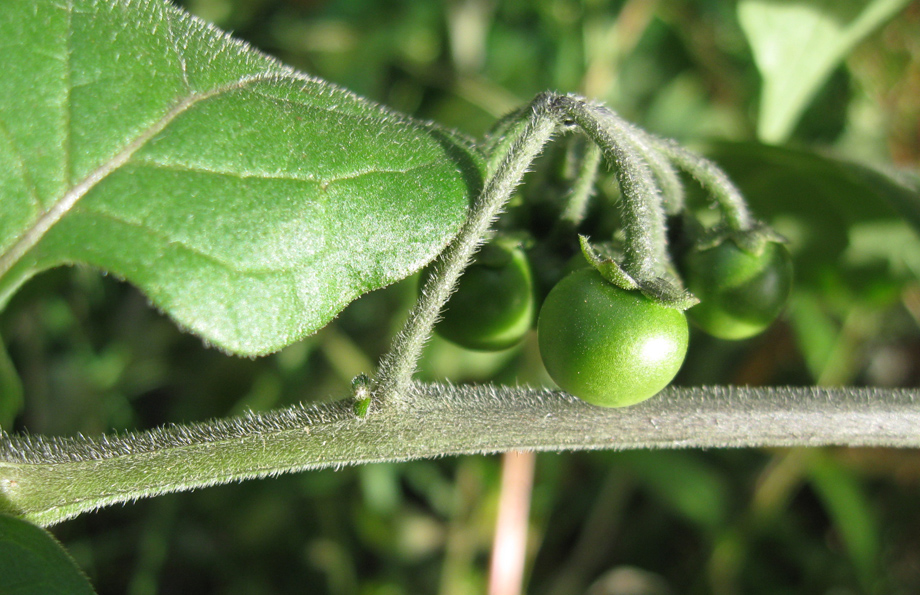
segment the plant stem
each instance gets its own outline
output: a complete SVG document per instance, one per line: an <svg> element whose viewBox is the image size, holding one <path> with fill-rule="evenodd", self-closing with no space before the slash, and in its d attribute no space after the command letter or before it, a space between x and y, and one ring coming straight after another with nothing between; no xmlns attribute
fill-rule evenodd
<svg viewBox="0 0 920 595"><path fill-rule="evenodd" d="M644 137L648 143L665 155L676 165L694 177L709 194L719 207L726 224L731 230L746 231L754 227L755 221L746 204L741 193L721 168L711 161L682 147L674 140L657 137L635 128L636 133Z"/></svg>
<svg viewBox="0 0 920 595"><path fill-rule="evenodd" d="M439 314L456 285L457 281L486 237L490 228L531 164L556 131L576 125L606 153L608 160L616 166L616 173L622 194L623 227L626 238L623 268L637 282L655 282L666 277L669 261L662 196L647 160L655 164L661 178L670 184L675 176L636 129L603 106L592 104L579 97L545 93L537 96L527 109L517 110L501 121L485 145L493 152L488 157L489 178L458 235L434 264L435 270L426 283L404 326L380 362L374 394L373 408L406 407L405 396L425 344L430 336Z"/></svg>
<svg viewBox="0 0 920 595"><path fill-rule="evenodd" d="M535 452L509 451L502 456L502 473L500 498L490 566L489 595L520 595L523 591L523 580L526 557L529 514L535 464Z"/></svg>
<svg viewBox="0 0 920 595"><path fill-rule="evenodd" d="M589 200L593 193L597 179L598 169L601 162L602 154L600 147L593 142L589 142L581 161L577 177L569 195L559 221L562 227L570 233L577 228L584 218Z"/></svg>
<svg viewBox="0 0 920 595"><path fill-rule="evenodd" d="M492 225L530 165L553 135L558 126L553 103L556 96L552 94L540 94L531 103L531 109L514 113L521 118L520 123L513 121L502 127L502 131L510 136L495 143L495 154L489 156L490 171L495 167L457 237L448 247L434 265L436 269L425 285L403 329L394 339L390 349L380 361L375 392L376 406L384 407L390 404L405 406L405 396L425 344L433 331L438 315L454 289L459 278L482 243Z"/></svg>
<svg viewBox="0 0 920 595"><path fill-rule="evenodd" d="M609 162L615 166L622 197L621 204L625 244L623 268L631 277L639 282L653 280L664 276L669 262L662 197L651 170L635 143L631 141L631 131L626 123L604 107L590 104L576 97L559 97L560 110L571 118L605 153Z"/></svg>
<svg viewBox="0 0 920 595"><path fill-rule="evenodd" d="M608 117L615 118L621 122L622 129L630 135L630 139L636 146L642 157L648 164L654 174L661 191L666 213L673 215L682 211L684 207L685 197L684 187L675 168L666 156L649 139L650 135L638 127L611 113Z"/></svg>
<svg viewBox="0 0 920 595"><path fill-rule="evenodd" d="M498 170L514 143L520 138L528 124L530 118L528 107L521 107L507 114L495 122L479 146L487 157L487 175L491 176Z"/></svg>
<svg viewBox="0 0 920 595"><path fill-rule="evenodd" d="M411 384L406 409L386 408L360 419L354 415L350 398L332 404L305 406L187 426L170 426L147 432L97 437L58 438L0 435L0 508L47 526L102 506L167 493L302 470L384 461L399 461L438 456L523 450L548 451L610 449L834 445L920 447L920 391L820 387L756 389L739 387L669 388L651 400L622 410L594 407L562 392L508 387Z"/></svg>

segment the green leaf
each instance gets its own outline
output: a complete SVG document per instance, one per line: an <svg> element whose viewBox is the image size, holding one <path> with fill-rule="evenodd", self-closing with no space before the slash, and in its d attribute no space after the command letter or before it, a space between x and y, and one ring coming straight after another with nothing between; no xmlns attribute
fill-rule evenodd
<svg viewBox="0 0 920 595"><path fill-rule="evenodd" d="M878 581L877 571L881 548L878 523L873 514L871 505L856 477L843 468L830 457L815 455L812 464L810 477L811 485L822 502L840 537L847 550L857 574L867 591Z"/></svg>
<svg viewBox="0 0 920 595"><path fill-rule="evenodd" d="M752 0L740 0L737 7L739 21L752 48L754 59L762 78L758 137L765 142L780 143L788 138L799 118L811 100L843 58L864 38L908 4L908 0Z"/></svg>
<svg viewBox="0 0 920 595"><path fill-rule="evenodd" d="M46 531L26 521L0 513L0 587L0 593L7 595L77 595L94 593L90 584L63 547Z"/></svg>
<svg viewBox="0 0 920 595"><path fill-rule="evenodd" d="M709 529L715 529L724 524L728 517L728 489L718 470L698 453L678 450L664 451L633 450L616 453L614 460L628 467L636 477L639 484L653 494L669 507L689 520Z"/></svg>
<svg viewBox="0 0 920 595"><path fill-rule="evenodd" d="M184 327L230 352L254 355L274 351L319 329L356 297L406 277L434 258L457 232L482 179L482 161L467 141L448 131L395 114L325 82L296 72L160 0L40 0L0 3L3 77L0 81L0 308L20 285L37 272L64 263L85 263L126 278Z"/></svg>

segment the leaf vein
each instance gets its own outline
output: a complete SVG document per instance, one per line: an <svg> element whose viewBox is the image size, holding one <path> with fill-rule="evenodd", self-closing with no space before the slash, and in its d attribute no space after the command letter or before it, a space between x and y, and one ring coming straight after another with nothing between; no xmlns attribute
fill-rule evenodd
<svg viewBox="0 0 920 595"><path fill-rule="evenodd" d="M167 247L176 247L202 258L234 274L250 277L264 277L295 272L305 267L303 263L291 266L273 267L269 266L261 267L247 267L221 259L221 258L194 246L181 239L173 237L142 221L132 221L114 213L84 207L83 211L88 215L109 220L141 231L159 240L162 244L159 248L159 252L153 259L158 260L163 259Z"/></svg>
<svg viewBox="0 0 920 595"><path fill-rule="evenodd" d="M16 242L4 253L0 256L0 279L4 276L22 256L32 249L57 222L66 215L83 196L110 174L122 166L142 147L151 139L166 128L178 116L194 105L213 96L243 88L248 85L275 78L271 75L254 75L241 78L230 84L205 92L190 95L180 101L163 116L142 132L133 140L125 145L119 152L94 170L80 182L72 187L31 225L25 229Z"/></svg>
<svg viewBox="0 0 920 595"><path fill-rule="evenodd" d="M300 175L284 172L253 172L234 170L225 170L172 162L159 161L152 159L137 158L131 160L131 164L162 170L223 176L241 179L256 179L292 181L313 183L323 188L335 183L354 179L373 174L395 174L400 175L439 165L437 161L432 160L402 168L389 168L371 167L341 174L327 178L318 178L310 174Z"/></svg>
<svg viewBox="0 0 920 595"><path fill-rule="evenodd" d="M292 105L302 108L331 113L341 120L347 118L360 122L374 122L378 123L382 120L416 128L421 127L418 123L391 111L385 107L368 101L366 107L372 107L376 109L374 117L364 114L350 114L340 111L338 103L327 106L312 104L312 97L317 92L308 88L311 84L315 84L317 80L298 72L292 72L275 76L276 80L295 83L301 83L300 94L296 98L286 97L271 94L256 88L249 90L253 93L274 101ZM296 100L310 98L311 101L298 101ZM346 91L347 96L351 97L351 93Z"/></svg>

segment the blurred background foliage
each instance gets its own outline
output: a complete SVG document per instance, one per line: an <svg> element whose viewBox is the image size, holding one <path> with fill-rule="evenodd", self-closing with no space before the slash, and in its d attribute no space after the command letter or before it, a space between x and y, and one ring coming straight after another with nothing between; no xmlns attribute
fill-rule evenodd
<svg viewBox="0 0 920 595"><path fill-rule="evenodd" d="M721 0L657 2L653 0L186 0L184 7L296 67L392 107L479 136L500 116L546 88L598 98L641 126L707 151L729 170L759 213L790 239L797 266L796 290L786 316L763 336L732 344L696 334L678 383L920 386L920 210L915 173L920 162L920 1ZM528 592L547 595L641 593L920 593L920 456L916 451L875 449L767 450L567 453L538 455L529 537ZM471 594L484 592L499 486L498 457L467 457L306 473L148 500L71 520L54 529L102 594L202 593ZM0 423L4 428L62 435L145 428L343 396L354 374L371 371L415 295L414 279L359 299L327 328L271 357L255 360L229 358L179 331L132 288L83 268L48 271L24 287L0 318L9 357L0 350ZM455 381L546 382L532 336L518 349L491 355L467 352L436 339L426 354L422 376ZM596 201L598 213L609 211L617 189L605 181ZM538 199L553 182L537 175L521 194ZM902 169L897 179L850 161Z"/></svg>

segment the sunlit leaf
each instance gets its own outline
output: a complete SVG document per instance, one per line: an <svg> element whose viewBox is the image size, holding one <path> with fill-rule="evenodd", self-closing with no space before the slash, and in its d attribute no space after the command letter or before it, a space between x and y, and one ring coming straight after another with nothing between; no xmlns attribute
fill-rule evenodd
<svg viewBox="0 0 920 595"><path fill-rule="evenodd" d="M242 354L260 354L276 350L322 327L355 297L408 276L434 258L458 230L480 178L479 158L465 141L448 132L395 114L320 80L301 75L160 0L78 0L67 2L0 2L0 61L5 75L0 80L0 306L27 279L41 270L65 263L86 263L130 280L180 324L226 350Z"/></svg>

